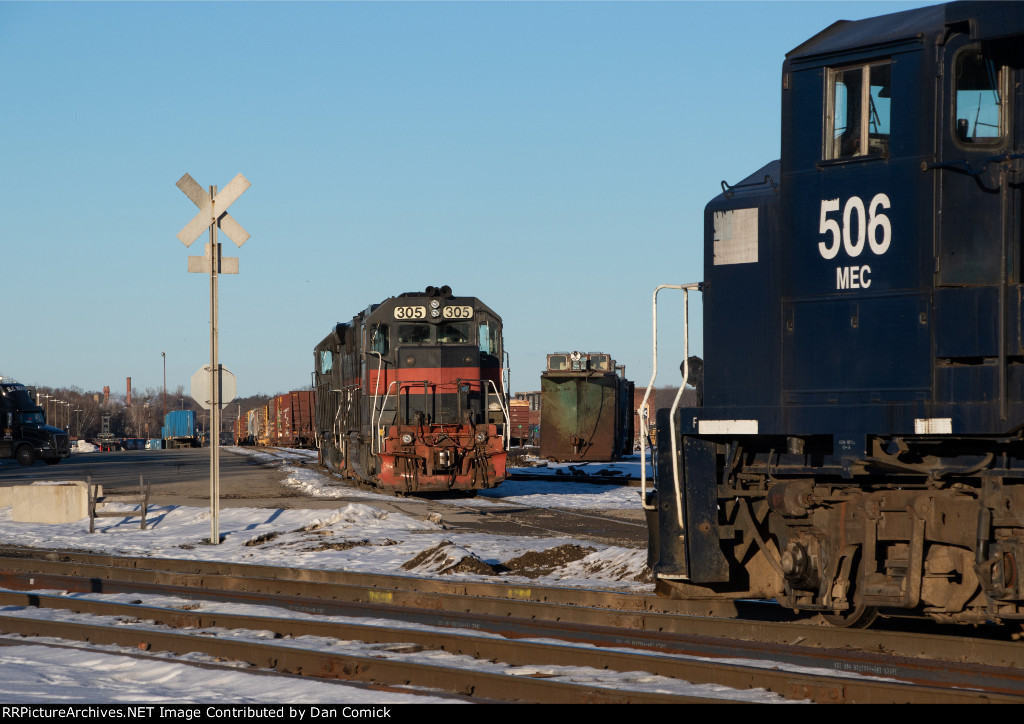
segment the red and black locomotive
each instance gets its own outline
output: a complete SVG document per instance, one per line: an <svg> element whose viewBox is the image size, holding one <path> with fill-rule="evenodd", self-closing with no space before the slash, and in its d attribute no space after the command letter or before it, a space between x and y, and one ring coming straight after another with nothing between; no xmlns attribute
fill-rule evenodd
<svg viewBox="0 0 1024 724"><path fill-rule="evenodd" d="M321 463L342 474L400 494L490 488L504 480L507 450L508 412L503 373L502 319L475 297L454 297L449 286L405 293L370 306L347 323L340 323L314 348L317 439Z"/></svg>

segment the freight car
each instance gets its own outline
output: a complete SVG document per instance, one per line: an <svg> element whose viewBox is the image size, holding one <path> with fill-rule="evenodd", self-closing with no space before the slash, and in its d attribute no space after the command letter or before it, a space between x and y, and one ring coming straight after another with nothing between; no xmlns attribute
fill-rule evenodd
<svg viewBox="0 0 1024 724"><path fill-rule="evenodd" d="M394 296L357 314L349 323L339 323L314 349L314 366L316 433L321 463L347 476L399 494L492 488L504 479L508 443L509 419L503 371L502 326L500 317L476 298L453 296L449 286Z"/></svg>
<svg viewBox="0 0 1024 724"><path fill-rule="evenodd" d="M920 615L951 623L1024 620L1024 278L1022 179L1024 142L1024 5L1017 2L950 3L830 26L787 54L782 70L781 158L722 191L704 210L704 282L681 286L703 293L704 367L703 406L658 410L657 489L646 494L651 540L649 561L663 595L776 599L787 608L820 613L837 625L866 626L880 612Z"/></svg>
<svg viewBox="0 0 1024 724"><path fill-rule="evenodd" d="M581 352L548 354L546 369L541 375L541 399L542 429L540 449L541 457L560 462L584 462L613 461L632 453L634 436L633 383L625 378L625 368L617 365L609 354Z"/></svg>
<svg viewBox="0 0 1024 724"><path fill-rule="evenodd" d="M293 391L274 397L268 410L273 410L273 419L268 436L272 445L289 447L312 448L315 444L315 437L313 428L314 394L312 390Z"/></svg>

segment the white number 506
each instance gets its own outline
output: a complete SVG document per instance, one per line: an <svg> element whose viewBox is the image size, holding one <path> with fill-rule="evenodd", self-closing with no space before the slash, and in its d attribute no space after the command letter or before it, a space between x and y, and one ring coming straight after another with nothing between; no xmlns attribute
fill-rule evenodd
<svg viewBox="0 0 1024 724"><path fill-rule="evenodd" d="M824 259L829 260L835 258L842 246L850 257L857 257L864 250L865 240L876 255L884 254L888 250L891 240L891 225L887 216L877 209L890 209L890 200L886 194L880 193L873 197L865 213L865 204L859 196L850 197L843 208L841 228L838 220L828 217L830 213L839 211L840 199L823 199L821 203L819 233L832 235L830 243L823 241L818 243L819 252ZM855 225L856 237L850 228ZM856 224L853 224L852 216L856 216Z"/></svg>

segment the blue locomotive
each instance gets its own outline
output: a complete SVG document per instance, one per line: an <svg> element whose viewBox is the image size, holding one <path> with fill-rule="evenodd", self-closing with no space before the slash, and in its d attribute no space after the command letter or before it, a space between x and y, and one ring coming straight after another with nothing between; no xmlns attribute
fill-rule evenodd
<svg viewBox="0 0 1024 724"><path fill-rule="evenodd" d="M820 613L837 625L866 626L881 612L901 611L952 623L1024 619L1024 137L1024 3L956 2L853 22L838 21L787 54L782 71L782 157L724 190L705 207L704 350L702 406L658 411L657 489L646 495L651 544L648 557L660 592L674 597L773 598L788 608Z"/></svg>

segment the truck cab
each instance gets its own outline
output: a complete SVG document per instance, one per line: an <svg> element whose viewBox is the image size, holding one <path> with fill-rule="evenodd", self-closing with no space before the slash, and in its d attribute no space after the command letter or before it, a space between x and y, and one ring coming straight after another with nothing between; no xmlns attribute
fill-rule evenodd
<svg viewBox="0 0 1024 724"><path fill-rule="evenodd" d="M70 454L69 436L65 431L46 424L44 411L33 400L23 384L8 382L0 382L0 458L15 458L22 466L31 466L40 458L50 465L58 463Z"/></svg>

